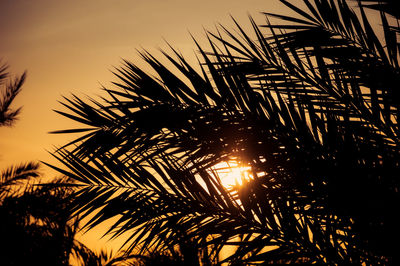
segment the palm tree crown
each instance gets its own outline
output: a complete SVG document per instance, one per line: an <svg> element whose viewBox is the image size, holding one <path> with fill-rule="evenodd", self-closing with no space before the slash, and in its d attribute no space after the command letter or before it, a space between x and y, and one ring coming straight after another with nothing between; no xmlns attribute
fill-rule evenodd
<svg viewBox="0 0 400 266"><path fill-rule="evenodd" d="M19 114L21 110L21 108L14 110L10 109L11 104L19 93L25 80L26 76L26 71L19 77L15 78L15 80L7 82L9 78L9 74L7 71L8 65L0 65L0 86L4 86L4 91L2 91L2 95L0 101L0 126L10 126L16 121Z"/></svg>
<svg viewBox="0 0 400 266"><path fill-rule="evenodd" d="M200 74L174 49L164 54L180 74L175 74L149 53L143 51L140 56L157 72L155 78L127 60L115 74L121 81L114 83L119 89L105 89L110 97L100 102L91 99L89 103L74 96L63 104L70 112L56 112L84 124L83 128L57 131L60 133L82 133L80 137L57 150L55 155L68 169L55 168L79 182L76 192L73 212L90 221L85 225L89 229L113 217L119 218L108 232L114 237L130 231L127 242L128 252L168 251L173 252L178 248L187 263L219 263L221 248L234 245L235 250L225 261L251 263L263 262L282 263L379 264L394 263L400 259L392 242L400 237L395 211L399 205L399 136L398 117L399 107L398 86L400 80L397 32L383 5L369 6L380 9L383 39L377 38L376 27L371 25L361 3L358 7L359 15L343 0L303 0L307 10L302 10L286 0L280 1L296 13L296 17L266 13L266 24L259 26L251 19L253 38L235 21L239 33L233 33L222 26L216 33L208 32L208 38L211 52L207 52L196 42L200 55ZM250 167L250 176L241 186L223 187L218 168L221 163L233 160L243 166ZM271 18L280 21L272 24Z"/></svg>

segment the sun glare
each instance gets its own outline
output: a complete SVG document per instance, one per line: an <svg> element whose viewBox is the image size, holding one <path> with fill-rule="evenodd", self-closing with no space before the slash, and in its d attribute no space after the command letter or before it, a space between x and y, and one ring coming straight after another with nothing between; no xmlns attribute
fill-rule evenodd
<svg viewBox="0 0 400 266"><path fill-rule="evenodd" d="M242 185L244 180L249 180L251 177L251 167L247 166L242 166L235 162L223 162L214 166L213 169L218 175L220 179L222 184L224 187L229 188L236 185Z"/></svg>

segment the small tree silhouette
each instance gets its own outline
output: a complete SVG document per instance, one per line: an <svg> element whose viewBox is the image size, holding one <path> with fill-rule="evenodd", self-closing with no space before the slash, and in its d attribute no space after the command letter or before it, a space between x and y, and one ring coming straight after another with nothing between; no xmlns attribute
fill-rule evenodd
<svg viewBox="0 0 400 266"><path fill-rule="evenodd" d="M99 256L75 239L75 235L78 229L78 222L71 221L69 203L69 197L72 193L72 189L65 186L66 180L52 180L50 184L44 185L39 182L41 175L39 171L39 163L32 162L13 166L3 170L0 174L0 233L2 240L0 244L1 265L69 265L70 256L73 254L86 265L102 265ZM21 108L14 110L10 108L15 98L21 90L26 77L26 73L12 80L7 72L7 66L3 65L0 69L0 84L5 87L0 100L0 126L12 126L18 118Z"/></svg>
<svg viewBox="0 0 400 266"><path fill-rule="evenodd" d="M25 80L26 76L26 72L19 77L18 77L13 81L10 80L9 73L7 72L8 66L3 64L0 68L0 86L4 86L0 100L0 126L10 126L16 121L19 114L21 110L21 107L15 110L11 110L10 107L11 104L15 98L19 93Z"/></svg>

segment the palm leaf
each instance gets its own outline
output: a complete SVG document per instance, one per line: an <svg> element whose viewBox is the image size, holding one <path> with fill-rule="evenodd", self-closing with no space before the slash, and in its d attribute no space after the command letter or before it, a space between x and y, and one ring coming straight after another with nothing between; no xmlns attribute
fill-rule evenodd
<svg viewBox="0 0 400 266"><path fill-rule="evenodd" d="M208 32L209 53L197 43L201 62L201 73L197 73L173 47L172 54L163 53L176 69L169 69L147 51L140 53L145 62L152 67L156 75L152 76L129 62L115 72L120 81L115 83L117 89L105 89L111 97L102 103L92 100L88 103L76 97L64 104L71 112L61 114L86 125L82 128L58 132L65 133L92 130L56 151L56 157L70 170L62 172L81 182L76 192L73 211L78 215L89 218L86 228L90 229L111 218L118 219L108 232L113 238L129 232L130 236L126 243L128 252L166 251L179 247L196 260L193 249L216 259L224 245L237 245L238 249L225 260L234 261L283 263L372 264L397 261L395 248L382 238L392 231L394 240L400 233L391 222L398 202L399 143L397 86L399 79L397 40L386 17L382 14L383 42L377 37L376 28L371 25L362 5L359 6L360 16L342 0L336 2L327 0L303 1L308 10L303 10L286 1L281 1L299 17L272 14L280 23L258 26L251 20L255 38L235 21L239 33L234 33L222 27L215 33ZM229 188L222 186L218 169L219 163L233 161L251 167L251 178L242 185ZM370 232L385 232L382 236Z"/></svg>
<svg viewBox="0 0 400 266"><path fill-rule="evenodd" d="M15 98L21 90L26 77L26 72L19 77L14 79L16 80L7 82L6 79L7 80L9 76L7 72L8 65L4 65L0 67L0 85L3 85L4 81L8 83L5 86L4 90L2 90L2 94L0 100L0 126L10 126L16 121L21 110L21 108L15 109L17 110L12 110L10 107Z"/></svg>

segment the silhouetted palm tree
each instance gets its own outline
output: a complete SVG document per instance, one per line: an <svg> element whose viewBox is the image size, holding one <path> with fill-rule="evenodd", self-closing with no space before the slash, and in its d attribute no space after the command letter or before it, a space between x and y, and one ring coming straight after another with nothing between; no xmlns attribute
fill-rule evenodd
<svg viewBox="0 0 400 266"><path fill-rule="evenodd" d="M0 199L0 230L2 238L0 246L2 261L3 265L68 265L70 252L73 245L76 227L69 222L69 213L66 207L67 203L66 196L69 192L64 186L57 189L29 184L28 177L37 175L37 165L31 163L16 168L10 171L5 171L2 176L0 187L2 191ZM16 180L20 184L15 184Z"/></svg>
<svg viewBox="0 0 400 266"><path fill-rule="evenodd" d="M115 256L109 253L96 254L75 238L78 227L77 219L71 219L69 205L72 188L64 186L67 182L61 179L42 184L38 180L40 176L38 163L29 163L11 167L2 172L0 176L0 234L2 238L0 245L0 252L3 265L70 265L71 259L76 263L87 266L111 265L115 262L127 261L127 257L122 254Z"/></svg>
<svg viewBox="0 0 400 266"><path fill-rule="evenodd" d="M0 172L0 230L1 240L0 245L1 265L69 265L71 253L79 260L84 261L84 265L103 265L99 256L91 251L84 245L74 238L78 228L77 222L70 221L69 197L72 192L71 188L65 186L66 180L53 180L45 186L38 183L41 177L39 170L39 163L30 162L23 164L12 166ZM7 66L3 65L0 69L0 85L6 86L0 100L0 126L12 126L17 119L21 109L11 110L10 107L15 98L21 90L26 77L25 73L11 82L7 71ZM91 264L86 262L96 262Z"/></svg>
<svg viewBox="0 0 400 266"><path fill-rule="evenodd" d="M23 84L26 76L26 71L19 77L15 78L15 80L10 80L9 73L7 72L8 66L3 64L0 68L0 86L4 86L0 100L0 126L11 126L17 119L18 115L20 112L21 108L14 110L10 109L10 105L21 90Z"/></svg>
<svg viewBox="0 0 400 266"><path fill-rule="evenodd" d="M63 105L71 112L58 112L85 125L85 128L58 131L58 133L86 133L56 151L55 156L66 165L68 171L52 166L80 183L75 194L74 213L91 218L85 226L89 229L110 218L117 217L118 221L107 231L114 237L129 231L128 252L169 251L180 250L186 263L198 264L201 258L209 263L218 263L220 252L225 245L238 247L226 260L232 263L257 263L396 264L399 260L397 240L400 236L396 215L399 204L399 164L400 160L398 115L400 100L398 89L400 79L398 29L381 5L370 6L380 10L382 38L375 33L378 25L371 26L363 6L359 5L358 14L342 0L303 0L307 10L303 10L284 0L280 1L296 13L296 17L267 13L267 23L258 27L252 19L253 38L235 22L239 33L233 33L222 26L217 33L208 33L211 53L198 46L201 56L200 73L196 72L178 52L171 48L176 57L163 53L178 70L176 75L147 52L140 53L156 74L155 78L129 62L115 72L121 81L114 84L120 89L105 89L110 96L101 103L94 100L88 103L74 96ZM220 181L218 169L223 161L233 161L242 166L251 167L248 179L240 186L224 187ZM278 19L274 24L268 19Z"/></svg>

